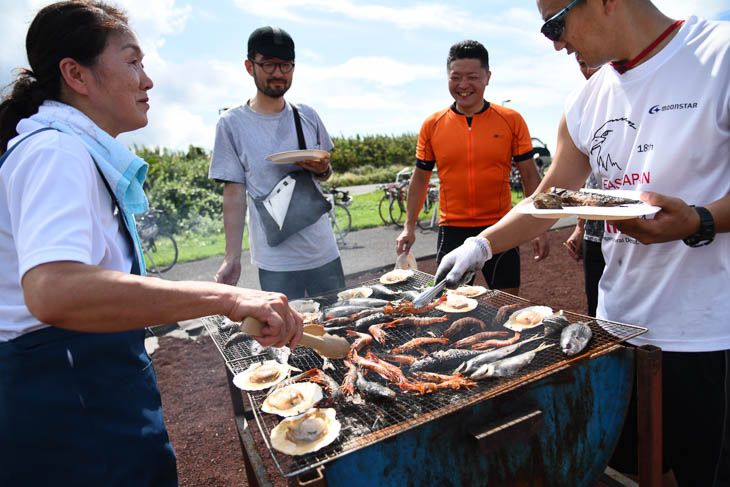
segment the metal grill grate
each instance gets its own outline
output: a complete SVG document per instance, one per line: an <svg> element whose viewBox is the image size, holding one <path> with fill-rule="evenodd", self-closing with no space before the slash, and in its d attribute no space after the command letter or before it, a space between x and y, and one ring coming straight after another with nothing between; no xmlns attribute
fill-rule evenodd
<svg viewBox="0 0 730 487"><path fill-rule="evenodd" d="M401 392L394 384L386 384L398 394L394 402L368 401L361 405L354 405L342 401L333 406L342 427L338 440L319 451L300 456L289 456L272 449L269 443L270 431L281 421L280 417L260 412L261 404L266 396L266 392L246 393L254 409L255 419L275 463L284 476L294 476L328 462L342 455L365 447L406 430L542 378L578 359L584 360L587 356L607 350L616 344L645 333L646 328L595 319L566 311L569 322L589 321L593 336L587 348L579 356L568 358L560 351L559 336L535 340L519 350L524 352L535 348L544 342L557 344L538 353L534 360L515 376L478 381L478 386L471 390L444 390L425 395ZM384 346L372 341L372 352L381 357L391 349L415 337L439 335L455 320L467 316L473 316L490 324L501 306L520 304L527 306L535 304L521 298L497 291L489 291L484 295L477 297L480 306L468 313L451 314L448 321L426 326L409 326L387 329L388 339ZM253 355L247 343L223 348L223 344L232 332L219 330L219 325L228 319L213 315L202 320L225 360L226 364L234 375L246 369L250 364L268 359L267 355ZM323 359L315 351L299 346L292 354L289 363L303 371L323 367ZM393 290L406 290L423 287L433 280L433 276L417 271L414 277L403 283L389 286ZM342 360L331 360L334 369L324 371L341 385L347 370ZM325 307L338 299L335 293L314 298ZM542 326L523 332L520 342L542 332ZM420 316L442 316L446 314L438 310L432 310ZM367 380L384 381L370 373ZM376 280L359 285L378 284Z"/></svg>

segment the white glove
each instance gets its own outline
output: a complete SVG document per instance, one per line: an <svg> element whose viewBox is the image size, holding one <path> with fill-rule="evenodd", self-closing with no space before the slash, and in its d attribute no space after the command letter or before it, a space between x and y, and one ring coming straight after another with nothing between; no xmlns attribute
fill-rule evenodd
<svg viewBox="0 0 730 487"><path fill-rule="evenodd" d="M465 282L468 282L484 265L492 256L492 252L491 247L487 239L480 237L470 237L466 239L462 245L448 253L442 260L437 270L435 278L435 282L439 282L446 276L446 287L453 289Z"/></svg>

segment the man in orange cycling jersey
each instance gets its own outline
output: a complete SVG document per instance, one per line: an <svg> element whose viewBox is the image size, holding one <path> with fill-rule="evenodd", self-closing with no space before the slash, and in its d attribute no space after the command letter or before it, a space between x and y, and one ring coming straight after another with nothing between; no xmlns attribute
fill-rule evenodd
<svg viewBox="0 0 730 487"><path fill-rule="evenodd" d="M422 125L418 139L415 169L408 188L406 223L396 242L396 253L408 252L415 240L415 225L426 196L431 173L437 167L440 186L439 202L440 208L439 232L437 242L437 262L449 252L463 243L466 238L475 236L507 214L512 207L509 179L512 160L517 164L526 196L532 194L541 180L533 160L533 148L528 128L521 115L514 110L487 102L483 95L491 76L486 48L478 41L466 40L451 46L447 60L448 82L450 92L455 101L452 105L429 116ZM481 269L488 287L517 295L520 283L520 265L519 248L515 247L495 256ZM536 261L546 257L549 251L546 234L536 239L535 252Z"/></svg>

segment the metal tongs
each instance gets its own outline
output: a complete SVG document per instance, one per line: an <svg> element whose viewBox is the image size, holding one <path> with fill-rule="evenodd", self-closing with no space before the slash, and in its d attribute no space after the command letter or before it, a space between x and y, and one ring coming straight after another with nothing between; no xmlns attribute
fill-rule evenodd
<svg viewBox="0 0 730 487"><path fill-rule="evenodd" d="M413 300L413 307L417 309L425 306L431 302L438 294L442 292L446 284L446 279L444 278L433 286L425 290L420 294Z"/></svg>

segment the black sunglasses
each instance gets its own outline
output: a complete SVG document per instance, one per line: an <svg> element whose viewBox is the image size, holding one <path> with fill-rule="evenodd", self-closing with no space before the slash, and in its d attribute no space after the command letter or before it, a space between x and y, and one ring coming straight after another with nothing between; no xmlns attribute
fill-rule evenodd
<svg viewBox="0 0 730 487"><path fill-rule="evenodd" d="M577 4L579 0L574 0L563 9L545 22L540 31L549 39L554 42L559 41L565 29L565 23L563 19L567 12Z"/></svg>
<svg viewBox="0 0 730 487"><path fill-rule="evenodd" d="M254 59L249 59L252 63L261 67L265 74L273 74L277 67L278 67L281 73L285 74L290 72L293 70L295 63L293 62L283 62L279 63L271 62L263 62L263 63L252 60Z"/></svg>

